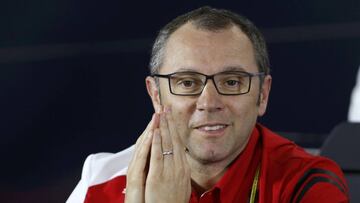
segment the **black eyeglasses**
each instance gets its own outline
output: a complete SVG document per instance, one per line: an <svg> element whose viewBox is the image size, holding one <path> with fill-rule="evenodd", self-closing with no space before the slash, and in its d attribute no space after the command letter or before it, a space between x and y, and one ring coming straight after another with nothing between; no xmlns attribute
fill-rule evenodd
<svg viewBox="0 0 360 203"><path fill-rule="evenodd" d="M228 71L222 72L212 75L206 75L201 73L188 71L186 72L176 72L169 74L164 75L160 74L155 74L151 75L152 77L167 78L169 83L170 92L175 95L186 96L193 96L201 94L208 80L211 79L218 93L222 95L240 95L245 94L249 92L251 87L251 81L252 77L258 76L262 77L266 74L264 72L252 73L241 71Z"/></svg>

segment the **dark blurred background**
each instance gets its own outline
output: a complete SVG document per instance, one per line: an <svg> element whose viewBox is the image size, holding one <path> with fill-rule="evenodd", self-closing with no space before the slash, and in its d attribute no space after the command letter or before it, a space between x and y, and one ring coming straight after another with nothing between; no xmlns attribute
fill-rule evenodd
<svg viewBox="0 0 360 203"><path fill-rule="evenodd" d="M144 87L151 45L159 29L173 18L190 10L206 5L233 10L250 18L263 32L268 43L272 70L273 84L268 112L260 121L275 131L299 134L312 134L311 138L304 142L294 137L303 146L316 148L336 124L346 120L350 96L360 59L360 0L328 1L315 0L309 1L292 0L284 1L195 1L191 2L149 1L110 1L36 0L2 0L0 4L0 142L1 161L0 174L0 202L64 202L80 179L81 167L87 155L97 152L117 152L132 144L145 127L152 113L152 107Z"/></svg>

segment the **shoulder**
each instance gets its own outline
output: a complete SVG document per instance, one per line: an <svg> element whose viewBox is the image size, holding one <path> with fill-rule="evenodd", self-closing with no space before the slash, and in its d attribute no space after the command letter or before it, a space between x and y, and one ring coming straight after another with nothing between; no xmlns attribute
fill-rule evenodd
<svg viewBox="0 0 360 203"><path fill-rule="evenodd" d="M87 157L83 166L82 172L81 179L67 201L67 203L83 202L90 188L95 189L99 186L106 185L106 183L113 184L115 181L118 185L120 182L123 186L125 183L125 179L128 165L131 159L134 148L134 145L128 148L117 153L100 153L92 154Z"/></svg>
<svg viewBox="0 0 360 203"><path fill-rule="evenodd" d="M133 146L117 153L100 153L89 155L85 161L82 174L82 179L86 179L90 185L96 185L121 175L126 175L128 165L132 156L133 150Z"/></svg>
<svg viewBox="0 0 360 203"><path fill-rule="evenodd" d="M271 162L272 164L284 166L289 165L296 165L301 167L305 167L307 165L311 165L316 163L320 163L324 162L328 164L337 166L337 164L331 160L324 157L319 156L308 153L304 149L293 142L281 136L265 127L261 125L257 125L261 136L263 155L266 160Z"/></svg>
<svg viewBox="0 0 360 203"><path fill-rule="evenodd" d="M306 170L301 170L298 176L294 177L292 183L290 184L292 189L291 194L286 198L290 198L290 202L348 202L348 188L343 174L340 168L336 163L330 160L325 158L319 157L319 161L313 163L306 167Z"/></svg>
<svg viewBox="0 0 360 203"><path fill-rule="evenodd" d="M307 202L305 200L310 198L309 202L326 202L325 197L333 199L329 202L337 202L339 199L346 200L348 191L345 179L341 169L335 162L327 158L320 156L315 156L308 153L305 150L294 143L282 137L262 126L260 126L263 145L263 160L266 164L265 169L269 176L268 181L280 195L279 200L287 200L283 202L292 202L296 199L296 202ZM332 194L320 196L323 192Z"/></svg>
<svg viewBox="0 0 360 203"><path fill-rule="evenodd" d="M297 145L293 142L277 134L265 127L261 125L256 125L260 133L261 137L263 156L265 159L273 164L277 165L298 164L307 163L314 160L314 161L318 160L319 156L314 156L308 153L301 147Z"/></svg>

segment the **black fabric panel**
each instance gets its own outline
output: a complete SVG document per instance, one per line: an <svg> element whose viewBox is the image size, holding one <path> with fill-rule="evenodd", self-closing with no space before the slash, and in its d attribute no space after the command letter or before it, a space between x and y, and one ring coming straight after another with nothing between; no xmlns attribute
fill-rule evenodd
<svg viewBox="0 0 360 203"><path fill-rule="evenodd" d="M292 195L290 203L291 201L292 203L296 195L301 187L310 176L314 174L324 174L329 176L337 180L337 186L339 182L341 184L340 188L341 191L345 192L345 189L343 188L346 188L344 183L342 181L336 174L331 171L323 169L317 168L313 168L304 173L304 174L300 179L296 185L294 189L294 191Z"/></svg>
<svg viewBox="0 0 360 203"><path fill-rule="evenodd" d="M306 193L311 187L317 183L326 182L324 183L329 183L335 186L344 193L345 193L344 189L335 181L331 179L324 177L315 177L309 181L303 188L301 192L298 196L296 202L297 203L299 203Z"/></svg>

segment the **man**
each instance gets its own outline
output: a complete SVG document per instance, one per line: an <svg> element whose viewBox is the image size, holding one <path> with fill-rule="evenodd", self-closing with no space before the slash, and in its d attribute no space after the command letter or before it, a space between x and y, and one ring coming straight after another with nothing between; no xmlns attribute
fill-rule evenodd
<svg viewBox="0 0 360 203"><path fill-rule="evenodd" d="M148 126L138 140L135 146L115 154L97 154L89 156L85 163L81 180L68 200L69 203L78 202L94 203L119 202L135 203L133 202L174 202L178 203L197 202L275 202L348 202L347 189L342 172L336 164L326 158L311 156L291 142L279 136L257 123L257 117L265 114L272 80L270 75L268 58L265 43L261 34L250 21L229 11L205 7L193 11L177 18L164 27L160 32L154 44L150 66L152 75L146 78L146 87L152 101L155 112Z"/></svg>

